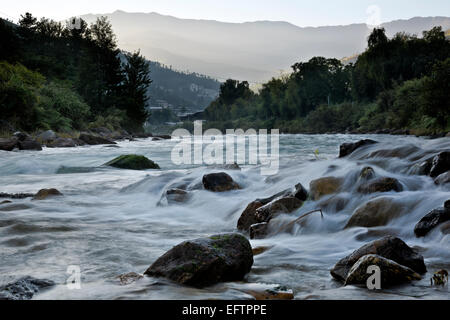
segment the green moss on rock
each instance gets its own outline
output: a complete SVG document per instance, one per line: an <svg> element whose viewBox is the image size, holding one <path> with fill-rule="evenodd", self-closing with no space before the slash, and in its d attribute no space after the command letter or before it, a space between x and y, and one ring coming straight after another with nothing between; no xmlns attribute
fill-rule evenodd
<svg viewBox="0 0 450 320"><path fill-rule="evenodd" d="M159 165L144 156L140 155L122 155L106 163L105 165L123 169L139 170L152 169L160 169Z"/></svg>

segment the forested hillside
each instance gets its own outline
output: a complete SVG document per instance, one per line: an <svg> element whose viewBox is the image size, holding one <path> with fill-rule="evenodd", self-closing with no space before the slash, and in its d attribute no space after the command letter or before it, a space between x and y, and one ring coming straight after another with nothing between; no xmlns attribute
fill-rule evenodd
<svg viewBox="0 0 450 320"><path fill-rule="evenodd" d="M398 33L389 40L383 28L375 29L368 38L368 46L366 51L358 56L355 63L343 64L340 60L315 57L308 61L294 64L292 74L281 78L274 78L265 84L257 94L251 91L247 82L229 80L222 85L220 96L205 110L206 117L209 121L208 126L222 128L248 127L279 128L286 132L392 132L435 133L448 131L450 123L450 44L440 26L423 33L422 37L402 33Z"/></svg>

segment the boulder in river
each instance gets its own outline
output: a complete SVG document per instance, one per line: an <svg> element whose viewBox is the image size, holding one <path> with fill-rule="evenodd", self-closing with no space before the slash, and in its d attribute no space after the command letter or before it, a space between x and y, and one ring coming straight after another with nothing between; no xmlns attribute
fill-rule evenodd
<svg viewBox="0 0 450 320"><path fill-rule="evenodd" d="M357 142L353 143L345 143L340 146L339 158L345 157L346 156L352 153L357 149L362 147L365 146L377 143L376 141L368 139L364 139L366 140L361 140Z"/></svg>
<svg viewBox="0 0 450 320"><path fill-rule="evenodd" d="M444 151L446 152L442 152L434 157L432 161L432 163L429 175L434 178L440 175L441 174L446 172L450 170L450 151Z"/></svg>
<svg viewBox="0 0 450 320"><path fill-rule="evenodd" d="M292 196L284 197L275 200L261 207L256 210L256 219L260 222L268 222L279 214L284 213L290 213L299 208L303 205L303 201L300 200Z"/></svg>
<svg viewBox="0 0 450 320"><path fill-rule="evenodd" d="M374 179L367 182L359 186L357 191L360 193L367 194L381 192L387 192L392 191L399 192L403 190L403 188L399 181L397 179L388 177L379 177L381 178Z"/></svg>
<svg viewBox="0 0 450 320"><path fill-rule="evenodd" d="M41 151L42 149L42 147L40 143L33 139L29 137L28 137L23 140L19 140L17 145L20 151L21 150L26 150Z"/></svg>
<svg viewBox="0 0 450 320"><path fill-rule="evenodd" d="M0 138L0 150L7 151L12 151L16 148L18 148L18 142L17 138L13 137L15 138Z"/></svg>
<svg viewBox="0 0 450 320"><path fill-rule="evenodd" d="M342 180L341 178L331 177L325 177L315 180L311 181L310 186L310 192L312 199L316 201L320 199L321 197L332 194L337 193L340 189L342 184Z"/></svg>
<svg viewBox="0 0 450 320"><path fill-rule="evenodd" d="M362 256L352 267L349 271L344 285L361 284L366 285L368 278L373 274L366 272L370 266L376 266L380 268L381 288L383 288L394 285L410 282L413 280L420 280L421 276L413 270L394 261L375 254L367 254L369 255Z"/></svg>
<svg viewBox="0 0 450 320"><path fill-rule="evenodd" d="M51 197L60 196L64 195L56 189L52 188L50 189L42 189L34 196L32 200L43 200L47 199Z"/></svg>
<svg viewBox="0 0 450 320"><path fill-rule="evenodd" d="M155 277L164 277L172 280L180 284L196 287L206 287L220 282L235 281L241 281L251 268L253 263L253 255L251 246L248 240L244 236L234 233L232 234L223 234L194 240L186 241L174 247L158 259L145 271L144 275Z"/></svg>
<svg viewBox="0 0 450 320"><path fill-rule="evenodd" d="M240 187L225 171L220 173L215 173L204 175L202 181L205 189L214 192L223 192L233 190L240 189Z"/></svg>
<svg viewBox="0 0 450 320"><path fill-rule="evenodd" d="M43 290L56 285L52 280L38 279L28 276L18 280L14 282L0 287L0 300L29 300L37 293Z"/></svg>
<svg viewBox="0 0 450 320"><path fill-rule="evenodd" d="M394 261L413 270L420 274L426 273L426 268L423 257L399 238L395 237L387 236L369 243L356 250L348 256L340 260L333 268L330 272L335 279L345 282L345 281L350 270L357 261L362 257L369 254L375 254Z"/></svg>
<svg viewBox="0 0 450 320"><path fill-rule="evenodd" d="M403 204L390 197L381 197L369 201L356 209L345 227L345 228L358 227L369 227L385 226L392 220L407 213L409 208Z"/></svg>
<svg viewBox="0 0 450 320"><path fill-rule="evenodd" d="M439 208L435 209L430 212L419 221L414 228L414 232L417 237L424 237L432 230L437 226L445 222L450 221L450 208L442 207L444 208Z"/></svg>
<svg viewBox="0 0 450 320"><path fill-rule="evenodd" d="M448 172L443 173L436 177L434 181L436 185L443 185L449 183L450 183L450 171L446 171Z"/></svg>
<svg viewBox="0 0 450 320"><path fill-rule="evenodd" d="M122 155L106 163L105 165L117 168L124 169L137 170L156 169L160 169L159 165L144 156L140 155Z"/></svg>
<svg viewBox="0 0 450 320"><path fill-rule="evenodd" d="M108 139L104 138L100 136L92 135L85 133L81 133L79 137L80 140L89 145L95 145L112 144L116 144L116 143Z"/></svg>
<svg viewBox="0 0 450 320"><path fill-rule="evenodd" d="M259 220L257 210L258 209L270 203L275 200L280 198L291 197L293 196L299 200L304 201L308 198L308 194L305 188L301 184L297 184L293 192L292 189L287 189L276 194L270 197L261 199L257 199L247 205L246 209L242 213L238 221L237 226L238 230L248 231L251 225L259 223L264 222Z"/></svg>

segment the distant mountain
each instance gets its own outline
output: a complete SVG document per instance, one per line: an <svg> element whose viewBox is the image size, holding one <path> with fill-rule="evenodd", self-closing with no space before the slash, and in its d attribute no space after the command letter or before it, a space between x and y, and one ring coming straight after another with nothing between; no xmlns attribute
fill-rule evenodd
<svg viewBox="0 0 450 320"><path fill-rule="evenodd" d="M285 22L260 21L243 23L227 23L215 21L203 20L180 19L155 13L128 13L121 11L103 15L109 17L118 36L119 46L125 50L132 51L140 48L142 53L150 60L157 61L181 70L191 70L220 79L232 78L254 82L261 82L278 75L282 71L289 70L291 65L299 61L303 61L317 55L337 58L350 57L366 49L367 37L372 29L365 24L355 24L343 26L301 27ZM407 20L398 20L383 24L389 36L401 31L421 35L422 30L428 30L435 26L442 26L444 30L450 29L450 17L417 17ZM92 23L98 15L89 14L81 17Z"/></svg>

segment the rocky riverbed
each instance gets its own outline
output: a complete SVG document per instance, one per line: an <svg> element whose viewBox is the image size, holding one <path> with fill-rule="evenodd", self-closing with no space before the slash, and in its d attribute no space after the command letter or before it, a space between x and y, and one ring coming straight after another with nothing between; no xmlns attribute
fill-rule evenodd
<svg viewBox="0 0 450 320"><path fill-rule="evenodd" d="M398 298L448 299L448 286L430 285L430 279L437 270L450 270L450 179L450 137L430 140L408 136L370 135L282 135L280 139L280 170L273 176L261 176L258 166L243 165L221 166L188 165L176 166L170 159L171 151L177 142L163 137L133 137L116 141L95 140L109 138L97 132L78 137L83 143L64 141L71 148L53 148L60 137L43 144L23 134L1 142L5 151L0 151L0 232L1 236L0 298L11 299L206 299L385 299ZM369 275L365 272L370 265L378 265L382 272L382 290L372 291L364 286ZM68 268L76 266L80 271L81 288L72 290L67 287ZM41 149L20 147L38 142Z"/></svg>

